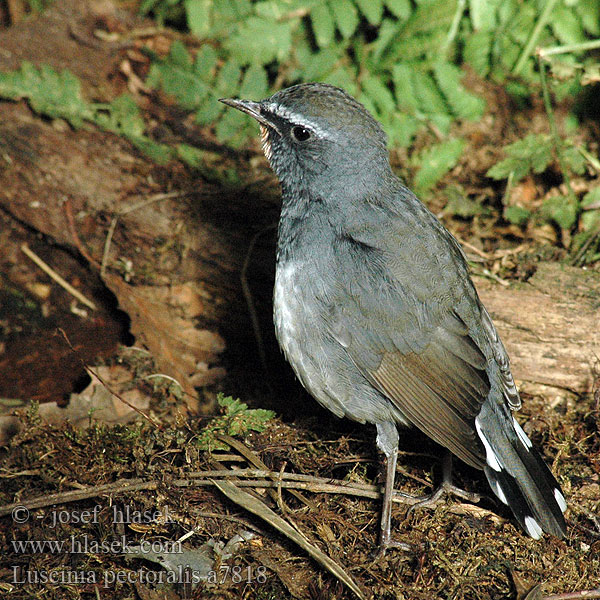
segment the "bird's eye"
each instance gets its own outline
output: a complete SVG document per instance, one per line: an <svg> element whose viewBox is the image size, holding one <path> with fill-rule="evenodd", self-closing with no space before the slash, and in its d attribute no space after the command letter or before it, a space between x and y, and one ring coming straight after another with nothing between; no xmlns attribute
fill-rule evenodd
<svg viewBox="0 0 600 600"><path fill-rule="evenodd" d="M302 142L308 140L311 136L311 132L307 129L301 126L295 126L292 130L292 134L296 140Z"/></svg>

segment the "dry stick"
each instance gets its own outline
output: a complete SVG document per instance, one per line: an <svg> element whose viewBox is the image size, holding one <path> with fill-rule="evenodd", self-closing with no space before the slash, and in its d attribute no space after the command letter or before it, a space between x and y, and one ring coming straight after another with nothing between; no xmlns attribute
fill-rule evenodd
<svg viewBox="0 0 600 600"><path fill-rule="evenodd" d="M544 596L542 600L587 600L600 599L600 588L594 590L584 590L575 592L571 592L558 594L548 596Z"/></svg>
<svg viewBox="0 0 600 600"><path fill-rule="evenodd" d="M69 198L67 198L63 205L70 231L76 247L84 258L91 264L92 264L97 268L99 264L89 253L82 242L77 231L75 221L72 210L71 202Z"/></svg>
<svg viewBox="0 0 600 600"><path fill-rule="evenodd" d="M46 263L31 250L25 242L20 247L24 254L33 261L36 265L69 293L77 299L78 301L87 306L92 310L96 310L97 308L95 304L72 286L57 273Z"/></svg>
<svg viewBox="0 0 600 600"><path fill-rule="evenodd" d="M160 429L160 424L150 417L137 407L126 400L118 393L112 389L104 379L83 361L73 346L65 332L62 328L58 328L57 330L63 337L71 350L83 367L87 373L96 378L108 392L117 398L127 406L140 415L158 429Z"/></svg>
<svg viewBox="0 0 600 600"><path fill-rule="evenodd" d="M191 509L190 512L192 516L203 518L213 518L223 520L228 520L240 524L249 529L252 529L258 533L264 534L263 530L256 526L239 517L232 515L223 514L215 512L195 510L196 509ZM180 541L184 541L183 536L177 540ZM188 533L192 534L195 530L195 529Z"/></svg>
<svg viewBox="0 0 600 600"><path fill-rule="evenodd" d="M301 489L313 492L346 495L374 499L378 499L382 497L381 486L369 484L355 483L290 473L282 473L281 481L276 481L280 473L266 470L267 475L275 480L248 479L234 482L237 487L249 487L275 489L279 486L285 489ZM58 504L63 504L91 498L104 494L157 489L161 482L154 480L144 481L140 479L120 480L114 483L80 489L74 491L51 494L0 506L0 517L8 515L17 507L32 509ZM178 488L191 488L215 486L215 481L241 475L240 470L224 471L199 471L208 478L176 479L163 484ZM478 516L492 515L498 517L492 512L476 506L461 504L454 507L449 507L450 511L462 514L466 511ZM421 500L399 491L394 491L393 502L411 506ZM292 482L292 478L302 480ZM256 470L255 473L265 472ZM248 476L252 470L248 470Z"/></svg>
<svg viewBox="0 0 600 600"><path fill-rule="evenodd" d="M24 508L30 510L55 505L68 503L92 498L106 494L113 494L127 492L146 490L157 490L159 483L157 480L145 481L138 479L120 480L114 483L95 486L77 490L46 495L31 499L0 506L0 517L11 514L14 509L19 508Z"/></svg>
<svg viewBox="0 0 600 600"><path fill-rule="evenodd" d="M249 462L259 469L268 470L267 465L261 460L259 456L243 443L233 437L222 434L218 434L217 437L224 442L236 450ZM314 503L304 497L301 493L292 490L292 494L300 501L311 509L316 509ZM276 480L280 479L280 475L276 473L272 479Z"/></svg>

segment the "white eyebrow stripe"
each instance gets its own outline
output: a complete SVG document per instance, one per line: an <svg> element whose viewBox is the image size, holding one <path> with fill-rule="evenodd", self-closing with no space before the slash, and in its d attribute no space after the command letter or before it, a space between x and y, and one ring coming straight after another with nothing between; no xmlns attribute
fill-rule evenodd
<svg viewBox="0 0 600 600"><path fill-rule="evenodd" d="M319 137L322 138L326 138L330 137L330 133L313 122L307 120L305 116L299 114L289 110L281 105L273 102L263 104L264 107L271 112L276 115L287 120L292 123L309 129Z"/></svg>

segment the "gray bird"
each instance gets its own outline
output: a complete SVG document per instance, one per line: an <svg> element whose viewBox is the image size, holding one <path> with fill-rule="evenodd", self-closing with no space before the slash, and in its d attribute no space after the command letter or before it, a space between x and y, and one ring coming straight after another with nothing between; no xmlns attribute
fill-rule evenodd
<svg viewBox="0 0 600 600"><path fill-rule="evenodd" d="M489 315L479 299L469 274L465 256L457 241L391 170L383 129L359 102L337 87L312 82L285 89L260 102L228 98L221 101L252 116L259 122L264 153L282 185L282 207L279 225L274 300L274 323L279 344L302 384L318 402L339 417L376 424L378 446L387 458L380 541L381 552L392 544L390 530L391 508L398 447L398 427L415 426L469 465L484 471L495 495L510 507L527 534L538 540L543 532L564 537L566 503L559 485L511 412L522 406L506 352Z"/></svg>

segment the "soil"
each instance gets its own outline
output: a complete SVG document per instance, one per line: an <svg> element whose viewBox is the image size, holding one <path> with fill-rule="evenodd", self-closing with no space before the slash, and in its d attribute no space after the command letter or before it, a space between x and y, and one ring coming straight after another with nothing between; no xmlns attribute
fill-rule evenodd
<svg viewBox="0 0 600 600"><path fill-rule="evenodd" d="M548 131L542 103L518 111L502 89L468 74L468 85L486 98L489 111L481 122L457 125L470 144L461 161L432 194L428 204L466 247L480 292L507 343L525 403L519 419L563 486L569 503L567 538L535 541L524 536L505 509L487 496L475 505L454 497L442 500L435 508L408 512L408 504L397 503L393 517L393 537L407 545L375 560L380 503L376 498L381 472L372 428L336 419L306 395L281 357L272 332L271 305L275 233L279 204L277 183L260 154L258 142L242 153L218 145L209 129L199 129L162 94L135 92L156 137L196 144L214 154L218 169L242 174L245 179L235 184L208 177L174 162L159 167L123 140L89 126L78 130L36 115L25 102L0 102L0 158L8 156L0 171L0 435L0 538L7 549L0 560L0 592L14 598L91 598L340 599L357 597L332 572L283 533L279 518L289 522L354 580L364 597L415 600L600 598L600 593L566 596L600 586L600 443L597 433L600 398L598 311L600 266L565 267L569 234L537 221L521 228L502 220L502 187L484 175L501 157L501 147L527 134ZM136 17L132 6L104 1L63 0L40 14L15 18L16 1L0 8L0 70L16 69L22 60L70 70L81 79L85 98L108 102L148 72L148 57L138 51L144 44L165 53L176 34ZM402 435L396 488L408 494L426 495L439 480L440 448L413 430ZM225 410L215 401L220 390L239 398L253 409L273 409L277 414L261 432L238 427L239 417L210 421ZM175 584L157 585L166 544L182 539L183 563L205 574L204 582L185 582L180 570ZM532 206L559 188L558 178L547 177L523 180L513 194ZM455 460L454 482L470 491L488 494L484 475ZM93 304L94 309L77 300L23 253L24 244ZM448 209L447 190L453 187L485 209L463 218ZM113 32L152 31L127 44L100 42L93 32L98 28ZM597 122L589 118L578 133L597 154ZM409 156L392 153L397 171L410 181ZM215 483L227 479L245 493L234 499ZM14 545L27 540L65 542L63 547ZM156 551L124 552L147 541L156 542ZM225 469L254 469L260 473L224 476ZM415 152L436 139L425 132L417 141ZM306 476L298 490L286 487L294 475ZM261 518L252 508L253 502L267 509ZM570 107L558 106L559 123ZM206 430L213 446L206 451Z"/></svg>

